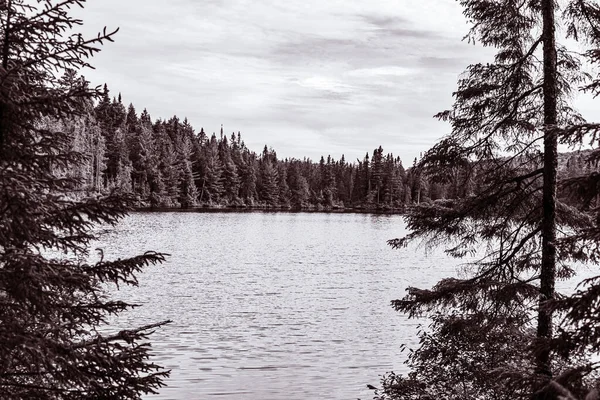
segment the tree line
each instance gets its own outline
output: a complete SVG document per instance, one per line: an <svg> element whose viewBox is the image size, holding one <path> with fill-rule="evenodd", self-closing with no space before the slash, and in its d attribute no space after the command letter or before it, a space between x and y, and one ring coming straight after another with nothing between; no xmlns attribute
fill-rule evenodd
<svg viewBox="0 0 600 400"><path fill-rule="evenodd" d="M133 104L125 108L120 95L111 99L106 84L99 102L88 104L86 115L71 119L54 129L68 130L73 136L73 149L87 156L87 162L69 173L82 180L81 191L96 192L116 191L133 194L140 205L149 207L238 206L305 208L337 208L353 206L397 208L413 200L413 178L406 173L401 160L379 147L355 162L347 162L343 154L338 161L328 155L315 162L309 159L279 159L275 150L266 146L259 154L247 147L239 131L226 136L222 127L219 135L205 133L203 128L197 133L186 118L152 119L145 108L139 116Z"/></svg>
<svg viewBox="0 0 600 400"><path fill-rule="evenodd" d="M69 174L81 180L80 191L100 193L114 191L130 194L136 198L138 207L161 208L187 208L199 206L259 207L302 209L360 209L403 210L409 205L449 198L461 198L471 193L478 184L476 173L466 177L466 168L457 168L447 183L430 179L417 164L416 158L411 168L405 169L400 158L385 152L381 146L365 154L362 160L348 162L343 154L338 161L329 155L314 163L311 159L278 158L275 150L266 146L258 154L246 146L239 131L226 135L221 127L220 134L207 134L202 127L197 133L187 119L174 116L168 119L153 119L145 108L139 115L132 103L127 107L122 103L121 94L111 99L108 87L104 85L100 100L96 103L88 103L85 114L62 122L46 120L53 129L71 132L73 143L72 149L87 156L84 163L70 170ZM80 79L71 71L62 78L67 82ZM569 155L562 158L567 162L573 157Z"/></svg>

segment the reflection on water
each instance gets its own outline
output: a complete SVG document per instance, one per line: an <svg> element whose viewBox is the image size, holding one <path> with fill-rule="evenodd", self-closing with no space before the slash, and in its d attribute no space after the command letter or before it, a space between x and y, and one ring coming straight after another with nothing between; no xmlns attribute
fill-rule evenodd
<svg viewBox="0 0 600 400"><path fill-rule="evenodd" d="M156 362L173 370L167 385L155 399L369 399L372 395L366 384L378 385L381 374L389 370L402 371L404 356L400 351L400 344L415 345L415 322L392 310L390 300L401 297L408 285L429 286L441 278L454 273L454 263L439 253L425 255L424 251L394 251L386 245L386 240L404 235L406 231L401 216L309 213L136 213L126 219L96 247L104 247L106 257L125 257L149 250L172 253L167 263L149 268L140 277L140 287L123 289L115 296L144 306L122 315L115 325L131 327L171 318L174 323L157 331L152 337Z"/></svg>

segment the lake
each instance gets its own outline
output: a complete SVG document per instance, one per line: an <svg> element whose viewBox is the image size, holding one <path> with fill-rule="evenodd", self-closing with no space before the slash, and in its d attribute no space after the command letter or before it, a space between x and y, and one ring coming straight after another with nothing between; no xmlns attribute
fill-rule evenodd
<svg viewBox="0 0 600 400"><path fill-rule="evenodd" d="M121 289L115 297L143 305L120 317L114 324L129 328L167 319L175 321L151 336L156 362L173 370L167 387L148 399L370 399L374 395L365 385L379 386L380 375L391 370L403 371L405 356L399 348L404 344L414 347L417 321L411 320L391 309L390 300L402 297L408 285L429 287L442 277L454 274L457 263L438 252L427 254L421 249L392 250L386 240L405 235L406 230L401 216L339 213L195 212L167 212L163 213L133 213L93 247L103 247L106 258L131 256L151 249L172 254L166 263L148 268L139 277L139 287Z"/></svg>

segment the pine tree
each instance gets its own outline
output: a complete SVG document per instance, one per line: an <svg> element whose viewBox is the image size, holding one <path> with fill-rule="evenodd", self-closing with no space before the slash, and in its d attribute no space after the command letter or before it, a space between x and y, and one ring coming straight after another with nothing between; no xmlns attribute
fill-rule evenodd
<svg viewBox="0 0 600 400"><path fill-rule="evenodd" d="M241 180L239 193L240 197L244 200L247 205L252 206L257 198L256 175L256 155L250 152L246 149L242 154L242 163L240 167L240 178Z"/></svg>
<svg viewBox="0 0 600 400"><path fill-rule="evenodd" d="M240 186L240 176L239 178L237 167L229 155L224 164L223 174L224 180L225 195L229 202L237 202Z"/></svg>
<svg viewBox="0 0 600 400"><path fill-rule="evenodd" d="M583 187L583 181L557 182L557 139L573 144L581 143L586 134L595 142L599 126L586 123L568 104L576 84L597 93L599 83L580 71L581 60L555 41L557 25L555 14L559 11L568 36L592 46L586 57L597 64L600 44L600 7L595 3L577 0L560 2L548 0L526 2L474 0L461 0L465 14L474 25L468 38L498 49L494 61L488 64L472 64L459 81L453 109L438 115L452 124L452 133L426 153L415 167L430 182L447 183L459 167L469 176L476 175L479 186L466 196L447 201L420 205L408 217L409 236L390 242L397 248L413 240L424 239L431 245L448 243L448 254L458 257L477 255L477 259L469 265L470 276L464 279L450 278L441 281L430 290L410 288L406 298L392 302L396 308L412 316L430 312L437 313L430 334L425 332L420 335L422 345L411 360L414 370L408 377L390 376L380 397L397 399L444 398L449 391L461 389L460 398L492 399L531 396L536 399L558 397L557 388L568 389L576 396L584 396L595 366L589 358L590 350L599 348L600 336L589 329L599 321L593 316L600 292L594 279L590 290L581 292L567 299L559 299L554 288L556 280L573 276L572 261L600 261L597 242L598 223L584 207L569 207L556 199L557 186ZM497 340L505 345L506 358L493 358L494 345L485 334L503 326ZM447 358L448 368L435 369L434 365L449 349L445 336L451 336L456 354ZM485 391L482 379L495 376L495 384ZM558 325L558 309L563 317ZM402 393L393 388L406 387ZM501 336L512 337L508 343ZM476 324L478 331L469 330Z"/></svg>
<svg viewBox="0 0 600 400"><path fill-rule="evenodd" d="M350 181L352 177L351 167L346 163L344 154L342 154L339 162L336 163L335 173L336 191L337 196L340 202L344 205L349 205L350 202L351 190L350 188L352 184Z"/></svg>
<svg viewBox="0 0 600 400"><path fill-rule="evenodd" d="M106 144L99 125L92 113L88 117L86 131L88 134L88 150L91 176L90 183L90 190L97 193L101 192L104 188L102 184L103 180L102 175L102 171L106 169L105 160Z"/></svg>
<svg viewBox="0 0 600 400"><path fill-rule="evenodd" d="M299 161L295 160L291 162L289 178L290 182L291 198L291 204L294 209L302 209L307 207L310 195L310 191L307 179L301 174L301 162Z"/></svg>
<svg viewBox="0 0 600 400"><path fill-rule="evenodd" d="M381 199L381 191L383 184L384 175L383 154L383 149L380 145L378 149L374 149L371 164L371 174L372 188L374 192L374 197L376 204L379 204Z"/></svg>
<svg viewBox="0 0 600 400"><path fill-rule="evenodd" d="M127 133L130 134L134 134L135 132L138 127L139 121L134 105L131 102L128 107L125 123Z"/></svg>
<svg viewBox="0 0 600 400"><path fill-rule="evenodd" d="M291 192L288 183L288 167L289 163L287 161L278 163L277 171L278 179L278 203L282 206L289 207L291 198Z"/></svg>
<svg viewBox="0 0 600 400"><path fill-rule="evenodd" d="M50 131L64 132L72 138L69 150L80 154L85 157L78 165L74 165L68 170L64 172L64 176L77 179L81 182L73 196L81 196L81 192L100 191L100 174L104 166L103 162L105 150L105 145L101 135L99 127L93 115L93 102L89 99L81 99L82 115L75 115L61 120L45 117L39 120L39 126ZM67 91L82 85L88 85L83 78L77 76L74 70L68 69L59 81L60 89Z"/></svg>
<svg viewBox="0 0 600 400"><path fill-rule="evenodd" d="M322 172L322 187L324 199L325 206L329 207L333 206L337 198L337 187L335 177L335 163L332 159L330 155L328 155L327 161Z"/></svg>
<svg viewBox="0 0 600 400"><path fill-rule="evenodd" d="M261 198L267 205L271 206L275 206L279 205L278 175L277 170L269 158L261 163L261 175L262 179L260 192Z"/></svg>
<svg viewBox="0 0 600 400"><path fill-rule="evenodd" d="M132 107L128 115L128 127L130 158L132 165L132 181L134 193L144 200L147 200L151 193L150 186L150 182L157 176L157 161L154 146L152 127L150 117L145 109L138 120L131 118Z"/></svg>
<svg viewBox="0 0 600 400"><path fill-rule="evenodd" d="M385 159L383 164L382 189L382 201L387 204L391 205L394 199L395 192L398 185L397 176L397 172L395 166L394 158L392 154L388 154Z"/></svg>
<svg viewBox="0 0 600 400"><path fill-rule="evenodd" d="M129 152L126 140L127 135L126 130L126 118L127 114L123 105L114 98L111 103L106 97L109 91L105 88L103 98L96 108L96 116L101 128L106 144L106 161L105 186L112 188L117 188L126 191L131 188L126 185L131 182L127 177L130 172Z"/></svg>
<svg viewBox="0 0 600 400"><path fill-rule="evenodd" d="M219 157L217 140L215 134L213 134L208 145L205 147L206 151L205 159L206 163L204 179L205 184L203 185L205 188L206 198L209 203L219 203L224 190L223 181L223 165Z"/></svg>
<svg viewBox="0 0 600 400"><path fill-rule="evenodd" d="M126 212L127 200L120 198L72 200L71 192L81 184L79 180L68 176L65 172L78 167L85 157L80 153L70 149L72 137L65 131L48 129L42 118L58 127L85 115L87 101L99 93L89 88L85 80L76 80L69 87L61 86L55 72L67 69L77 70L88 65L88 60L105 40L110 40L115 32L105 32L89 40L70 32L81 23L69 14L70 7L83 5L83 1L67 0L57 3L8 0L0 10L1 85L0 90L0 208L2 212L0 230L0 399L136 399L159 388L167 373L149 360L149 344L144 340L152 326L126 330L114 335L100 335L97 330L110 314L118 314L131 306L123 302L106 299L104 284L136 284L135 275L146 265L163 261L163 255L151 252L129 259L87 263L88 245L94 238L90 228L97 223L115 224Z"/></svg>
<svg viewBox="0 0 600 400"><path fill-rule="evenodd" d="M181 170L179 167L179 160L176 152L175 145L172 141L167 131L167 124L163 121L158 120L155 124L154 130L155 144L159 160L158 169L164 190L160 193L161 207L176 207L180 206L179 199L179 193L181 182Z"/></svg>
<svg viewBox="0 0 600 400"><path fill-rule="evenodd" d="M192 168L192 147L191 136L185 135L178 140L177 146L178 166L180 179L179 196L178 200L181 207L186 208L192 207L196 205L198 197L197 189L194 180Z"/></svg>
<svg viewBox="0 0 600 400"><path fill-rule="evenodd" d="M235 141L235 135L232 135L232 146L230 146L226 136L225 135L218 144L218 155L223 167L223 176L224 194L229 204L237 204L240 185L240 178L238 173L238 169L232 158L232 152L236 152L230 147L237 149L237 145ZM237 151L238 155L239 157L239 151Z"/></svg>
<svg viewBox="0 0 600 400"><path fill-rule="evenodd" d="M129 154L130 156L130 151L128 142L126 129L124 125L122 125L113 132L112 139L110 146L107 146L107 155L112 155L112 157L108 157L107 169L112 165L114 174L111 180L108 181L108 187L113 190L115 189L123 193L131 193L133 189L133 180L132 182L133 169ZM112 160L113 164L109 164Z"/></svg>

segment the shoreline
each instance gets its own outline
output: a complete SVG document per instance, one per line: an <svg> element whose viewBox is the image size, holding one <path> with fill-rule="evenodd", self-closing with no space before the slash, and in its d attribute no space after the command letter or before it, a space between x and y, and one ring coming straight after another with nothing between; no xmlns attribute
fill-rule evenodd
<svg viewBox="0 0 600 400"><path fill-rule="evenodd" d="M232 212L230 213L261 212L302 213L331 213L378 214L401 215L407 213L407 207L397 208L379 207L381 208L352 207L308 208L278 207L256 206L196 206L187 208L175 207L136 207L131 212L147 212L151 213L168 212L196 212L201 213Z"/></svg>

